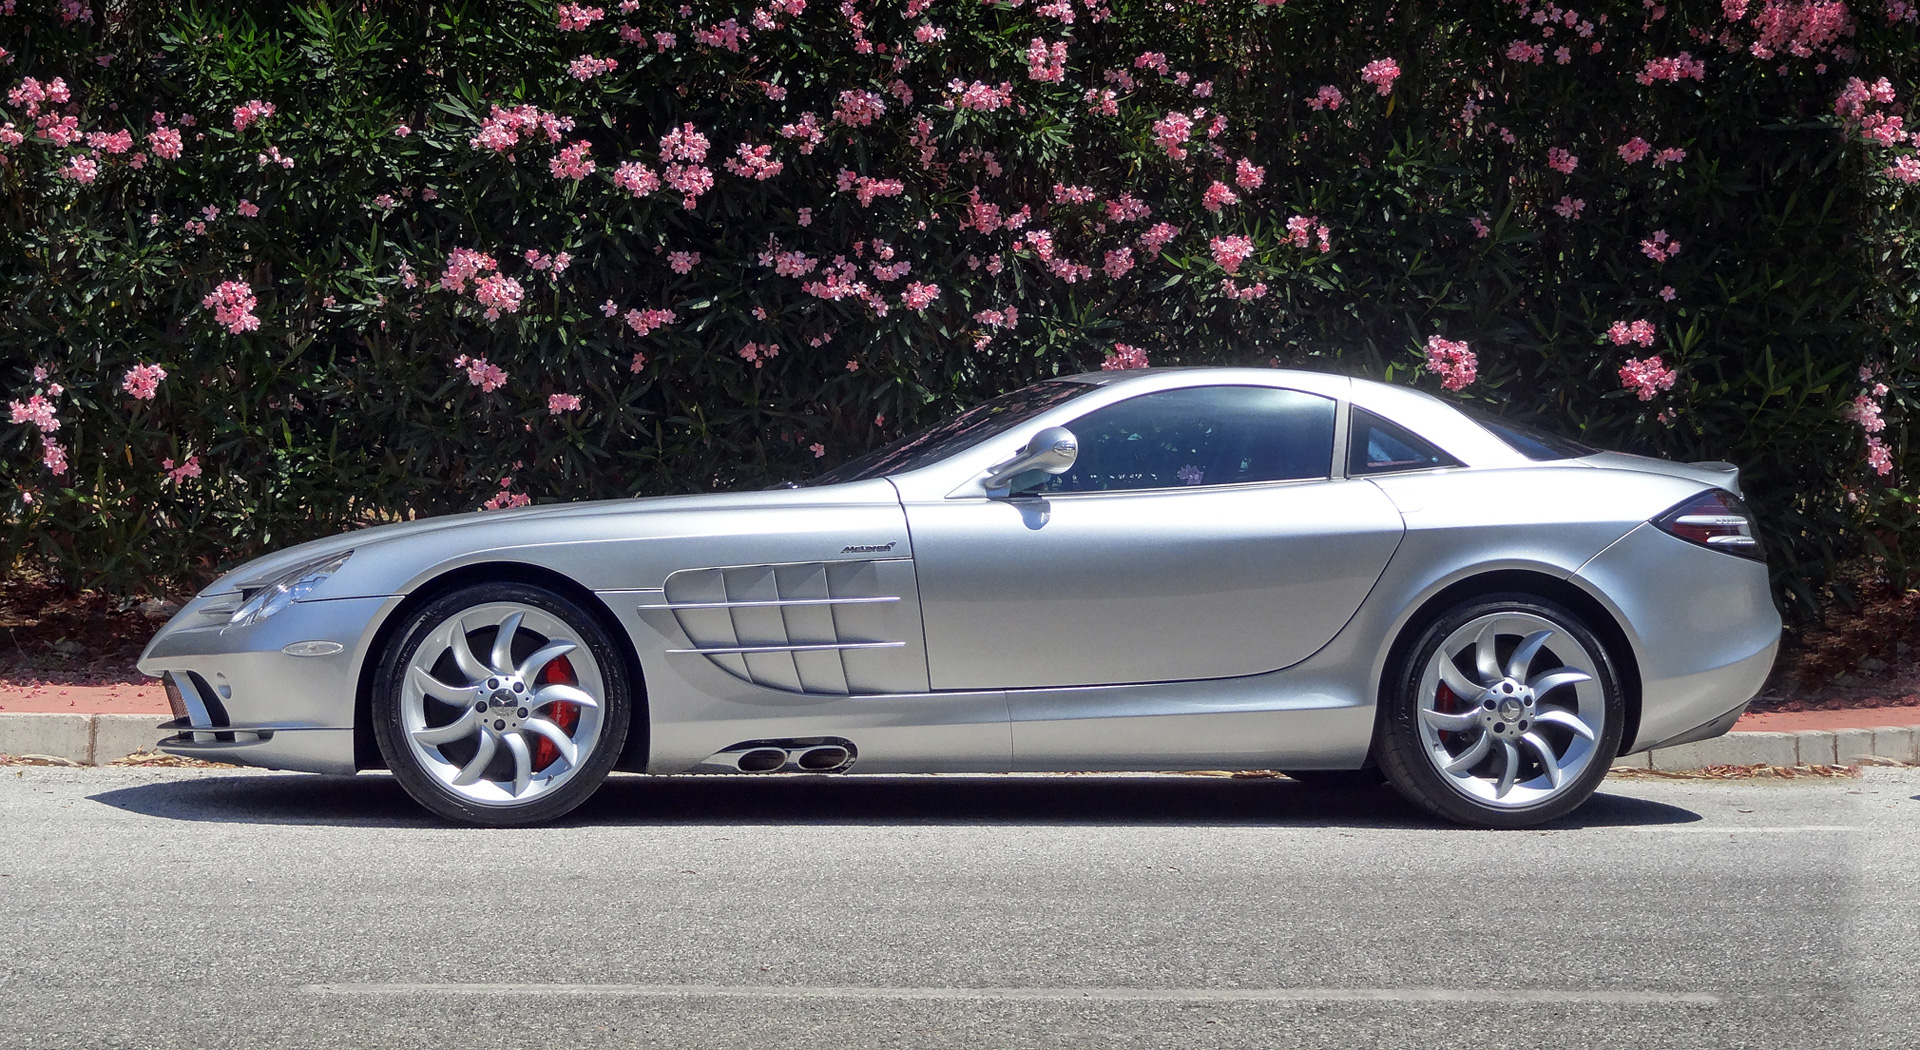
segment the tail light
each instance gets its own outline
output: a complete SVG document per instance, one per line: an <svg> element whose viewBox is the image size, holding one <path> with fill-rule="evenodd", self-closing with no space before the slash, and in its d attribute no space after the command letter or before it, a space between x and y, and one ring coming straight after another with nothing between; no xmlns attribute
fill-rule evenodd
<svg viewBox="0 0 1920 1050"><path fill-rule="evenodd" d="M1763 562L1765 558L1752 513L1740 498L1717 488L1691 498L1654 519L1653 524L1662 530L1681 539L1713 549Z"/></svg>

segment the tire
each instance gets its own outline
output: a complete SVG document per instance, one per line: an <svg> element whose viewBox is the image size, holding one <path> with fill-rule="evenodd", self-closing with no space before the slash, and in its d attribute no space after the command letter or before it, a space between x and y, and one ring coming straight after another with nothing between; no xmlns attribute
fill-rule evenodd
<svg viewBox="0 0 1920 1050"><path fill-rule="evenodd" d="M1369 766L1358 770L1316 770L1282 771L1285 776L1312 788L1333 791L1354 791L1371 789L1382 785L1387 778L1377 767Z"/></svg>
<svg viewBox="0 0 1920 1050"><path fill-rule="evenodd" d="M371 704L375 737L390 770L410 796L433 813L452 821L491 826L525 825L556 819L585 801L603 782L623 749L632 716L632 691L623 657L597 619L573 600L536 585L501 582L466 586L432 601L408 617L380 659ZM496 644L510 622L513 628L504 654Z"/></svg>
<svg viewBox="0 0 1920 1050"><path fill-rule="evenodd" d="M1394 788L1411 802L1448 821L1486 828L1530 827L1564 816L1588 800L1606 775L1619 747L1626 713L1619 680L1606 647L1579 616L1547 599L1525 594L1498 594L1475 598L1452 609L1424 628L1387 676L1382 692L1383 716L1376 745L1379 764Z"/></svg>

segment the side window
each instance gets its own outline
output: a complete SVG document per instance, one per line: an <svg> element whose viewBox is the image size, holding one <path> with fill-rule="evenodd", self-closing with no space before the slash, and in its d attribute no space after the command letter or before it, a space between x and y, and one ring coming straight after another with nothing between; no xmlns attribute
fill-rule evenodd
<svg viewBox="0 0 1920 1050"><path fill-rule="evenodd" d="M1074 468L1061 475L1046 477L1034 487L1037 491L1062 493L1176 488L1330 477L1336 403L1331 399L1297 391L1251 386L1216 386L1181 389L1147 394L1098 409L1066 425L1077 437L1080 449Z"/></svg>
<svg viewBox="0 0 1920 1050"><path fill-rule="evenodd" d="M1351 412L1348 474L1353 476L1460 466L1458 461L1423 439L1369 411L1354 406Z"/></svg>

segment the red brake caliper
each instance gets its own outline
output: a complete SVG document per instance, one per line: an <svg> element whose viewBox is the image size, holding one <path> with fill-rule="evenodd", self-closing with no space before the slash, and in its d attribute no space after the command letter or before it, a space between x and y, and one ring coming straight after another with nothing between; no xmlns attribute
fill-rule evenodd
<svg viewBox="0 0 1920 1050"><path fill-rule="evenodd" d="M558 657L547 664L538 679L540 685L558 684L578 685L578 678L566 657ZM546 707L545 717L570 735L579 723L580 707L574 703L558 702ZM543 737L536 742L533 758L533 770L542 771L559 758L559 749L549 740Z"/></svg>
<svg viewBox="0 0 1920 1050"><path fill-rule="evenodd" d="M1456 703L1456 697L1447 684L1443 682L1438 685L1435 700L1435 711L1442 713L1452 713ZM1438 730L1437 734L1443 743L1447 742L1451 734L1444 730Z"/></svg>

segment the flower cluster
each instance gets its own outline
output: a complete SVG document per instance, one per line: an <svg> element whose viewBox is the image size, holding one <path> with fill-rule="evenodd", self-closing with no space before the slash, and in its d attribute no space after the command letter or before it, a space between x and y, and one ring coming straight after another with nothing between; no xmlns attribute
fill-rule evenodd
<svg viewBox="0 0 1920 1050"><path fill-rule="evenodd" d="M168 376L166 370L158 365L139 364L127 371L122 380L122 388L137 400L154 400L159 384Z"/></svg>
<svg viewBox="0 0 1920 1050"><path fill-rule="evenodd" d="M1101 367L1105 370L1124 370L1141 369L1149 367L1146 349L1124 343L1116 343L1113 352L1107 356Z"/></svg>
<svg viewBox="0 0 1920 1050"><path fill-rule="evenodd" d="M260 319L252 312L259 304L250 286L242 280L235 279L223 282L202 300L204 308L213 310L217 323L227 328L231 335L256 330L260 327Z"/></svg>
<svg viewBox="0 0 1920 1050"><path fill-rule="evenodd" d="M1677 371L1665 366L1660 355L1653 355L1644 359L1629 358L1617 371L1622 387L1635 393L1640 401L1650 401L1658 391L1671 389L1677 377Z"/></svg>
<svg viewBox="0 0 1920 1050"><path fill-rule="evenodd" d="M276 109L274 105L254 99L232 109L232 119L233 127L236 132L243 132L256 122L275 116Z"/></svg>
<svg viewBox="0 0 1920 1050"><path fill-rule="evenodd" d="M1396 60L1389 58L1382 58L1368 63L1361 71L1361 80L1375 87L1379 95L1385 96L1391 93L1395 80L1402 74Z"/></svg>
<svg viewBox="0 0 1920 1050"><path fill-rule="evenodd" d="M1852 400L1841 412L1842 417L1859 425L1864 433L1867 447L1866 458L1869 468L1882 477L1892 472L1891 451L1881 436L1886 424L1882 416L1883 402L1890 389L1878 379L1872 366L1862 366L1859 371L1859 378L1868 388Z"/></svg>
<svg viewBox="0 0 1920 1050"><path fill-rule="evenodd" d="M490 393L505 386L508 380L508 375L503 369L491 363L483 356L470 356L465 354L454 357L453 366L464 371L470 384L480 388L483 392Z"/></svg>
<svg viewBox="0 0 1920 1050"><path fill-rule="evenodd" d="M1631 322L1617 321L1612 323L1607 333L1607 338L1616 346L1626 345L1632 343L1645 347L1653 346L1657 333L1656 327L1650 322L1643 319L1637 319Z"/></svg>
<svg viewBox="0 0 1920 1050"><path fill-rule="evenodd" d="M1429 337L1425 345L1426 366L1429 371L1442 378L1442 388L1451 391L1458 391L1472 384L1477 379L1477 357L1465 341L1449 341L1436 334Z"/></svg>
<svg viewBox="0 0 1920 1050"><path fill-rule="evenodd" d="M1331 251L1331 230L1315 216L1303 216L1295 215L1286 221L1289 242L1294 246L1304 248L1312 246L1317 239L1319 251L1326 252Z"/></svg>

